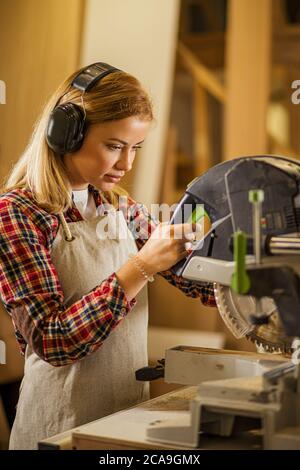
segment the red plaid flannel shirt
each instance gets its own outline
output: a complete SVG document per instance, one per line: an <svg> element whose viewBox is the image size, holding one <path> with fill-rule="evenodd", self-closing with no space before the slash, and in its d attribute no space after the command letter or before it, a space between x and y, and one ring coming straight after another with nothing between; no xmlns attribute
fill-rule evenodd
<svg viewBox="0 0 300 470"><path fill-rule="evenodd" d="M58 276L50 255L51 248L59 226L58 216L49 213L37 206L28 190L16 189L0 196L0 295L6 310L11 315L22 354L25 353L26 343L30 344L38 355L54 366L62 366L78 360L98 349L109 334L125 316L129 313L136 303L136 298L129 301L114 272L96 287L70 306L66 307ZM139 235L136 240L137 248L141 248L158 223L151 216L144 205L137 203L128 197L127 207L122 209L129 229L136 233L135 228L139 225ZM212 286L206 283L197 284L177 276L168 270L160 273L167 281L184 292L188 296L198 298L206 305L215 306ZM68 223L83 220L75 205L64 214ZM90 185L88 190L92 192L97 207L104 203L98 190Z"/></svg>

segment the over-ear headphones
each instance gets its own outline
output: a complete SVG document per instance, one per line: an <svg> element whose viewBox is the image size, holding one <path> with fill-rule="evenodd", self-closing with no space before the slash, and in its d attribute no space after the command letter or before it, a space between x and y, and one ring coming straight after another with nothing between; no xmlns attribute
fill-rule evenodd
<svg viewBox="0 0 300 470"><path fill-rule="evenodd" d="M86 129L86 115L84 107L83 98L84 93L91 89L97 82L110 73L120 70L110 65L105 63L100 62L89 65L78 74L72 81L71 86L82 91L82 98L83 108L73 103L64 103L55 107L51 113L49 119L46 132L46 139L49 146L55 153L63 154L73 152L79 149L82 145Z"/></svg>

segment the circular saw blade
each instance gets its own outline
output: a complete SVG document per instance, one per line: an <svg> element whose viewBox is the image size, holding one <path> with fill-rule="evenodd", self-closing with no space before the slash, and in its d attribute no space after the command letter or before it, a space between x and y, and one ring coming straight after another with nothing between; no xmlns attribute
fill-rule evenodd
<svg viewBox="0 0 300 470"><path fill-rule="evenodd" d="M278 310L272 298L261 298L261 304L264 314L268 316L268 324L254 325L251 321L251 316L256 314L256 299L251 296L235 294L230 287L218 283L214 283L214 292L217 306L220 314L225 324L236 338L246 337L267 351L272 352L278 351L284 353L290 353L292 350L292 342L293 338L287 336L284 331L279 315Z"/></svg>

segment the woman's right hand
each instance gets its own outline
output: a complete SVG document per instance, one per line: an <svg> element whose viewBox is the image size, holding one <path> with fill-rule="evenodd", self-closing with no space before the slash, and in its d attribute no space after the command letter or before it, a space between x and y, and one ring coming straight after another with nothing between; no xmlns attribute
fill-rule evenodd
<svg viewBox="0 0 300 470"><path fill-rule="evenodd" d="M199 224L193 223L177 224L171 225L168 223L161 223L156 228L148 240L144 245L142 249L138 252L138 256L145 265L148 274L152 275L170 268L190 253L191 241L202 238L203 234L203 226Z"/></svg>

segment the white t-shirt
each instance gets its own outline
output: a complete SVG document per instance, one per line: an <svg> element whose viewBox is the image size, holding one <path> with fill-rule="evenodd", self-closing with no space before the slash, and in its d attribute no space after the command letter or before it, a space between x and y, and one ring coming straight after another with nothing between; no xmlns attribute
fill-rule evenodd
<svg viewBox="0 0 300 470"><path fill-rule="evenodd" d="M88 191L88 188L87 188L83 190L74 190L72 191L73 197L74 202L76 206L83 218L88 219L96 217L97 213L96 206L92 193Z"/></svg>

